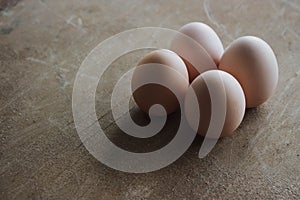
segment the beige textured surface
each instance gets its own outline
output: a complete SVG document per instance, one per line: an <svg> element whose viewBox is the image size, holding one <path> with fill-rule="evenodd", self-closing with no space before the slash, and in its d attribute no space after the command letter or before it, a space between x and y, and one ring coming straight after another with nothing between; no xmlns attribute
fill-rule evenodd
<svg viewBox="0 0 300 200"><path fill-rule="evenodd" d="M300 199L300 91L300 0L279 0L253 1L231 0L225 3L216 0L194 1L155 1L137 0L133 1L31 0L22 0L16 6L0 12L0 167L0 199L190 199L209 198L226 199L238 198L249 199L273 198L282 199ZM226 47L234 38L244 35L256 35L267 41L273 48L277 56L280 68L279 84L275 94L271 99L257 109L247 110L244 120L234 136L220 140L215 148L205 159L199 160L197 155L201 142L201 138L197 138L189 150L177 161L164 169L146 174L127 174L110 169L99 162L89 154L81 143L74 127L71 106L72 86L76 72L85 57L98 43L115 34L128 29L146 26L158 26L176 29L191 21L202 21L212 26L220 36ZM119 145L130 149L137 148L141 152L146 145L160 146L156 137L146 143L125 138L114 124L109 111L109 97L113 84L125 71L133 66L144 51L140 51L122 57L113 63L100 83L97 101L97 110L100 123ZM142 115L135 111L137 117ZM176 116L170 120L176 121Z"/></svg>

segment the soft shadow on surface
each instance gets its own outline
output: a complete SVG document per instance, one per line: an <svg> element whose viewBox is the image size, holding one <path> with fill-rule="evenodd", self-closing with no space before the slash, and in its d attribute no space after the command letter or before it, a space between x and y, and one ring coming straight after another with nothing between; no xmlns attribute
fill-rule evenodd
<svg viewBox="0 0 300 200"><path fill-rule="evenodd" d="M190 162L192 159L194 163L206 162L211 159L218 159L227 163L229 158L234 159L235 163L230 163L230 166L235 165L244 158L246 157L249 150L249 143L256 134L259 128L256 125L266 117L267 111L265 107L248 109L247 108L243 121L236 131L231 136L219 139L216 145L206 158L202 159L198 159L198 153L205 138L197 134L192 144L184 155L177 162L183 162L187 158ZM115 122L113 122L104 130L107 137L116 145L123 149L131 152L142 153L158 150L168 144L176 134L180 123L181 115L180 110L168 116L167 121L162 130L151 138L139 138L133 137L121 131ZM141 126L147 125L150 121L149 116L135 106L130 111L131 117L135 123ZM105 118L110 118L112 121L112 114L110 111Z"/></svg>
<svg viewBox="0 0 300 200"><path fill-rule="evenodd" d="M257 160L251 151L250 143L256 136L261 127L256 124L261 124L267 117L270 111L267 105L252 109L247 109L242 123L232 136L219 139L216 145L210 153L203 159L198 159L198 154L204 138L198 134L189 148L179 159L167 166L156 171L141 174L127 173L112 169L93 159L93 173L100 178L104 172L106 178L101 183L120 187L124 187L124 183L128 183L130 187L137 187L141 186L155 188L155 193L162 195L167 191L174 191L174 187L178 195L184 193L187 187L195 186L196 189L191 190L191 194L198 194L201 196L204 194L218 193L232 187L232 182L239 189L247 191L250 182L256 183L258 177L262 177L261 171L256 170L255 164ZM180 120L180 112L176 112L168 117L167 123L161 132L151 138L145 139L137 139L127 135L118 128L114 122L105 131L107 136L118 146L129 151L138 152L148 152L156 150L166 145L173 138L177 131ZM146 125L149 121L148 116L142 112L135 106L131 111L132 118L137 124Z"/></svg>
<svg viewBox="0 0 300 200"><path fill-rule="evenodd" d="M120 129L115 122L114 122L105 129L105 133L108 138L116 145L125 150L132 152L140 153L149 152L157 150L161 148L170 142L176 134L180 123L180 111L178 111L170 115L169 115L165 124L161 131L160 131L155 135L149 138L139 138L133 137L127 134ZM135 107L130 110L131 117L136 124L140 126L144 126L148 124L150 120L149 116L136 107ZM112 117L112 113L110 111L109 116Z"/></svg>

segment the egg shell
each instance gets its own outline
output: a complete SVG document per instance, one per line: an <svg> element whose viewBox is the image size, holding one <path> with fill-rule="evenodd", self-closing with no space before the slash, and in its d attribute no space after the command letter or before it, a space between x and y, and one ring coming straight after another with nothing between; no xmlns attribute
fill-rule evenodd
<svg viewBox="0 0 300 200"><path fill-rule="evenodd" d="M212 28L205 24L200 22L193 22L185 25L179 29L179 33L174 38L171 44L171 49L183 58L185 62L188 69L189 74L190 82L196 78L199 74L208 70L216 69L224 50L222 43L220 39L216 33ZM182 34L186 36L187 38L183 37Z"/></svg>
<svg viewBox="0 0 300 200"><path fill-rule="evenodd" d="M246 107L249 108L258 106L266 101L275 91L278 81L278 65L276 57L273 51L269 45L264 41L258 37L250 36L245 36L237 39L230 44L226 49L222 57L220 62L219 69L223 70L231 74L238 80L242 87L244 91L246 99Z"/></svg>
<svg viewBox="0 0 300 200"><path fill-rule="evenodd" d="M169 50L163 49L159 49L151 52L141 59L138 63L136 68L133 73L131 84L131 86L133 93L133 97L136 103L142 111L149 114L149 110L152 105L157 104L162 105L165 109L168 115L169 114L177 110L179 106L179 102L183 99L189 85L188 77L188 73L185 65L182 59L175 53ZM146 79L159 80L167 85L153 84L143 84ZM169 70L157 70L157 64L161 64ZM152 113L157 116L161 116L165 114L158 110ZM178 98L174 95L178 93ZM140 87L136 86L143 85Z"/></svg>
<svg viewBox="0 0 300 200"><path fill-rule="evenodd" d="M184 106L185 115L188 122L193 130L199 132L197 133L201 135L210 138L218 138L221 131L220 137L230 136L237 128L240 124L243 118L245 111L245 99L243 91L240 85L236 79L232 76L224 71L218 70L210 70L199 75L192 83L189 88L185 97ZM221 109L217 109L218 115L224 115L223 121L218 121L219 124L213 124L217 122L212 119L212 112L213 106L216 108L225 107ZM211 126L216 126L220 124L221 128L219 133L214 132L211 134L207 134L210 123L212 123ZM198 106L200 113L200 120L196 117L195 110ZM215 93L213 96L209 89L210 88L215 88ZM197 99L193 98L192 92L195 92ZM212 101L213 102L218 102L213 105ZM224 114L219 112L224 111ZM219 98L222 101L218 101Z"/></svg>

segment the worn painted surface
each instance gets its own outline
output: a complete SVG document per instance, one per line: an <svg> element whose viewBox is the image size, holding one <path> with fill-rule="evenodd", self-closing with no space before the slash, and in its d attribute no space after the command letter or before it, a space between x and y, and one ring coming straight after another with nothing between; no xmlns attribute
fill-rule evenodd
<svg viewBox="0 0 300 200"><path fill-rule="evenodd" d="M273 198L300 199L300 193L300 63L300 2L296 0L280 0L252 1L232 0L225 3L216 0L194 1L123 1L73 0L67 1L45 0L25 0L0 12L0 168L0 199L186 199L213 198L222 199L243 198L250 199ZM274 96L259 108L247 110L243 123L232 137L221 139L206 159L198 160L197 155L202 139L197 138L189 150L177 161L164 169L146 174L127 174L110 169L99 162L90 155L80 141L73 123L71 104L73 82L77 71L84 58L98 43L115 34L128 29L146 26L157 26L176 29L190 21L202 21L212 26L220 36L226 47L234 38L245 35L256 35L270 43L278 57L280 77L278 87ZM144 51L138 51L122 57L115 61L100 82L97 94L96 107L100 123L106 130L114 142L125 148L138 151L144 151L161 146L161 140L153 139L146 142L129 139L122 134L113 122L110 111L108 97L116 81L123 73L134 65ZM146 122L145 116L133 108L136 118ZM173 135L169 134L160 134L163 139ZM176 121L176 113L170 120Z"/></svg>

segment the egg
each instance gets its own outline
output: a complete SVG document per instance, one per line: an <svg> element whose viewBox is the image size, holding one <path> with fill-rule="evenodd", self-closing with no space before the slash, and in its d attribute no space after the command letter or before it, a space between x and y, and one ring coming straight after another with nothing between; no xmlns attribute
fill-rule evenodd
<svg viewBox="0 0 300 200"><path fill-rule="evenodd" d="M237 39L230 44L226 49L220 61L219 69L223 70L231 74L238 80L242 87L245 94L246 100L246 107L250 108L258 106L266 101L274 92L276 88L278 81L278 65L276 57L272 49L266 42L259 38L252 36L245 36Z"/></svg>
<svg viewBox="0 0 300 200"><path fill-rule="evenodd" d="M175 52L182 57L188 69L190 81L191 83L199 74L208 70L216 69L224 50L222 43L220 39L216 33L212 28L205 24L200 22L193 22L185 25L179 29L179 33L175 36L171 43L170 49Z"/></svg>
<svg viewBox="0 0 300 200"><path fill-rule="evenodd" d="M201 135L210 138L215 138L229 136L234 132L240 124L243 118L245 111L245 99L243 91L239 83L233 76L226 72L219 70L211 70L200 74L191 84L184 99L184 111L187 121L193 130L197 132ZM200 113L200 119L197 115L196 108L198 108ZM208 133L209 125L214 131ZM216 115L214 117L219 119L213 119L213 109ZM219 133L217 133L218 126L220 126Z"/></svg>
<svg viewBox="0 0 300 200"><path fill-rule="evenodd" d="M179 102L182 101L187 90L189 85L188 76L188 72L184 63L182 59L175 53L169 50L164 49L160 49L151 52L141 59L138 63L133 73L131 84L134 99L139 108L144 112L149 114L149 110L153 105L158 104L164 107L167 114L172 113L177 110L179 106ZM161 116L165 114L165 113L158 109L152 111L152 114L156 116Z"/></svg>

